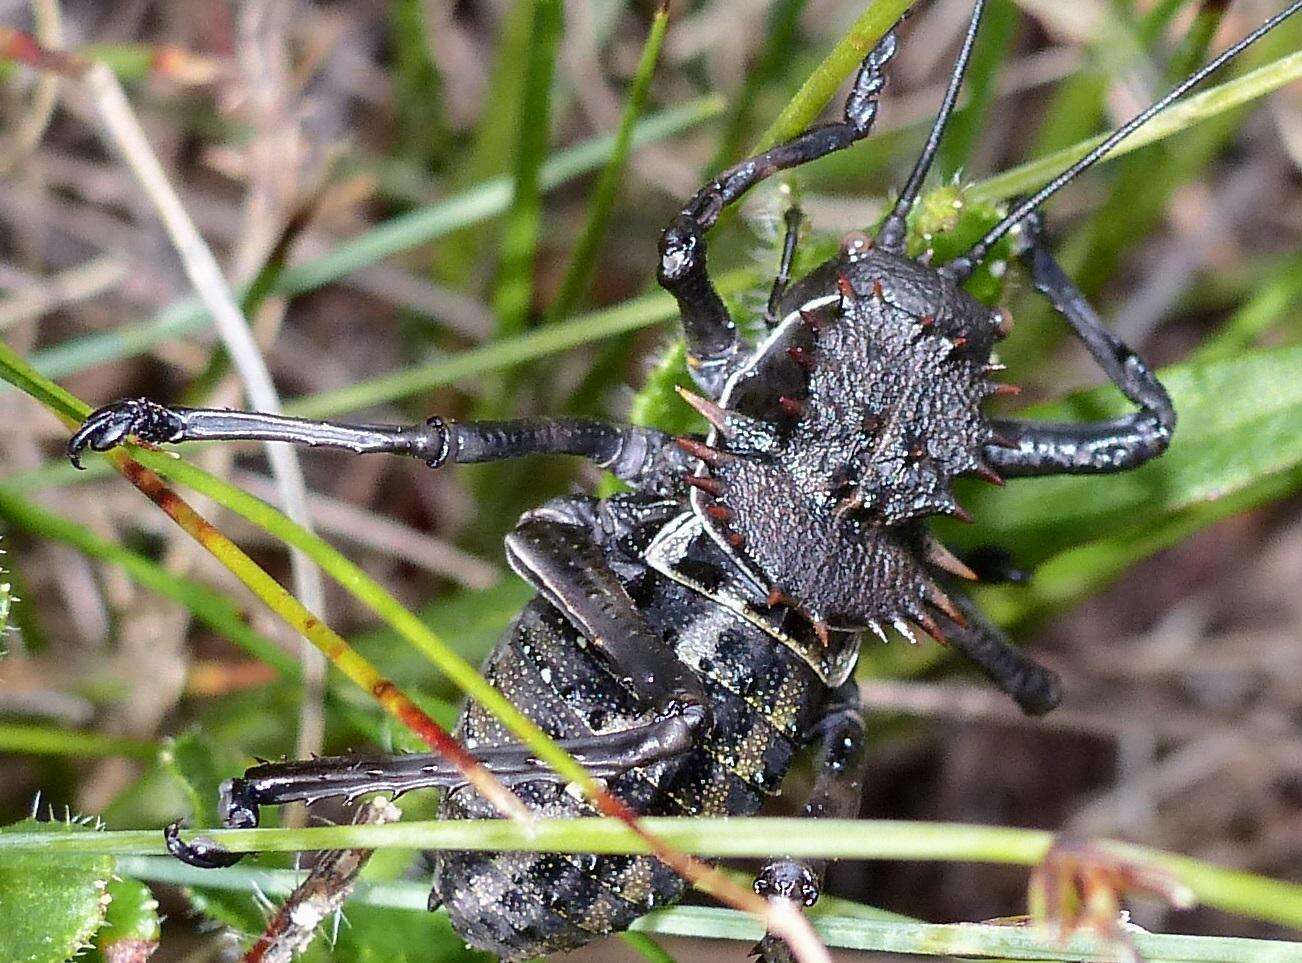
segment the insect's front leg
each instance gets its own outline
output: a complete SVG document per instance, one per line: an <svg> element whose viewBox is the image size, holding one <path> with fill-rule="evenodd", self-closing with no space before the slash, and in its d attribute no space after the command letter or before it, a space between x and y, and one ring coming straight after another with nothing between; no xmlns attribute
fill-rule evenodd
<svg viewBox="0 0 1302 963"><path fill-rule="evenodd" d="M144 398L122 400L93 411L67 444L67 455L78 468L85 450L105 451L122 443L130 436L149 444L207 441L246 441L279 442L343 450L358 454L377 453L396 454L419 458L435 469L446 463L488 462L539 454L557 454L584 457L636 486L659 469L687 468L688 462L666 434L651 429L584 418L527 418L499 421L448 421L436 416L414 426L358 425L255 412L166 406Z"/></svg>
<svg viewBox="0 0 1302 963"><path fill-rule="evenodd" d="M1052 255L1039 214L1034 212L1022 223L1028 245L1021 256L1030 269L1034 284L1068 323L1112 382L1141 410L1113 420L1085 423L1039 423L1003 419L992 424L1001 444L987 446L986 461L1002 476L1113 473L1133 468L1161 454L1168 447L1177 419L1169 394L1141 357L1110 332Z"/></svg>
<svg viewBox="0 0 1302 963"><path fill-rule="evenodd" d="M858 814L868 757L864 719L856 684L852 679L835 690L815 730L817 756L815 761L816 781L802 812L804 818L855 818ZM765 898L787 900L806 907L813 905L820 896L827 860L783 858L766 864L757 875L754 886L756 892ZM755 953L762 963L788 963L794 959L784 942L770 934L756 946Z"/></svg>
<svg viewBox="0 0 1302 963"><path fill-rule="evenodd" d="M742 347L737 328L708 274L705 235L726 208L758 182L779 171L793 168L843 149L868 136L877 112L879 95L885 84L885 67L896 51L896 36L892 28L867 55L851 87L841 121L813 127L793 139L727 169L697 193L663 233L660 242L659 284L672 294L678 304L687 344L689 366L697 383L711 397L718 397L726 380L741 360Z"/></svg>

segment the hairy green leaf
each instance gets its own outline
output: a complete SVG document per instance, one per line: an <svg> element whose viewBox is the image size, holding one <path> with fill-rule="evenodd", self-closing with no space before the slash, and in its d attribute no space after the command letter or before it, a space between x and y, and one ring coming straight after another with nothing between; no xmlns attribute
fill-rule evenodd
<svg viewBox="0 0 1302 963"><path fill-rule="evenodd" d="M87 959L93 963L140 963L150 957L160 944L161 924L157 901L147 885L133 878L114 878L108 885L109 902L104 923L96 935L94 949Z"/></svg>
<svg viewBox="0 0 1302 963"><path fill-rule="evenodd" d="M107 889L114 870L113 856L91 853L6 852L0 855L0 959L10 963L62 963L84 948L103 921L109 900ZM56 835L88 833L95 831L72 820L43 822L30 818L0 829L0 836L35 831Z"/></svg>

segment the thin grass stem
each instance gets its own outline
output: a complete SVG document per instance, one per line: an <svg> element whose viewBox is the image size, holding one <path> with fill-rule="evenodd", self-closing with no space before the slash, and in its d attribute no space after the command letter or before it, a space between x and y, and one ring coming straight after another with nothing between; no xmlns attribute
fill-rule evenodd
<svg viewBox="0 0 1302 963"><path fill-rule="evenodd" d="M631 148L633 132L645 106L650 85L669 24L668 6L662 6L656 11L631 85L611 156L603 169L591 196L585 226L572 250L568 266L545 319L549 323L568 317L587 293L599 260L599 248L606 234Z"/></svg>

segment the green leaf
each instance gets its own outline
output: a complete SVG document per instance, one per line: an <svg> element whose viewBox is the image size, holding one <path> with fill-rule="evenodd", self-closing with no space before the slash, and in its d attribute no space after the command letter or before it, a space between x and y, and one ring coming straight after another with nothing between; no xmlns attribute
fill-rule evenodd
<svg viewBox="0 0 1302 963"><path fill-rule="evenodd" d="M107 887L114 870L114 859L108 855L6 852L0 855L0 959L10 963L62 963L84 948L104 920L108 899ZM43 822L30 818L0 829L0 835L37 831L57 835L95 832L89 827L72 822Z"/></svg>
<svg viewBox="0 0 1302 963"><path fill-rule="evenodd" d="M87 959L93 963L139 963L149 957L159 945L161 926L157 902L148 886L135 878L113 879L108 886L109 903L104 924L96 934L95 949Z"/></svg>
<svg viewBox="0 0 1302 963"><path fill-rule="evenodd" d="M329 938L317 940L301 958L304 963L454 963L492 963L492 955L466 948L464 940L454 932L445 913L414 912L362 905L350 902L343 908L346 921L339 926L333 947Z"/></svg>
<svg viewBox="0 0 1302 963"><path fill-rule="evenodd" d="M1063 550L1238 493L1257 481L1291 471L1302 464L1302 347L1293 346L1250 353L1230 360L1214 360L1174 366L1159 372L1181 417L1170 448L1163 456L1132 472L1109 476L1056 477L1012 482L1005 490L976 490L964 500L982 523L979 538L1017 547L1019 559L1033 564ZM1032 408L1027 417L1084 420L1112 417L1131 409L1114 388L1100 388L1055 405Z"/></svg>

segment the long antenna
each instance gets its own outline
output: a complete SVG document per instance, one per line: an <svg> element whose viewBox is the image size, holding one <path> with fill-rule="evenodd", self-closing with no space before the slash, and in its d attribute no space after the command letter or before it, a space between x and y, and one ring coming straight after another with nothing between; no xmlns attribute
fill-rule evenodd
<svg viewBox="0 0 1302 963"><path fill-rule="evenodd" d="M976 0L960 52L952 71L947 89L925 145L891 211L879 229L877 241L884 250L901 254L905 249L906 218L916 199L938 151L945 129L952 114L965 76L985 6L985 0Z"/></svg>
<svg viewBox="0 0 1302 963"><path fill-rule="evenodd" d="M991 229L966 252L943 265L939 270L957 281L965 280L1000 238L1054 194L1104 157L1119 143L1225 64L1302 8L1302 0L1294 0L1289 7L1272 17L1183 81L1167 94L1116 130L1082 158L1059 174L1023 202Z"/></svg>

